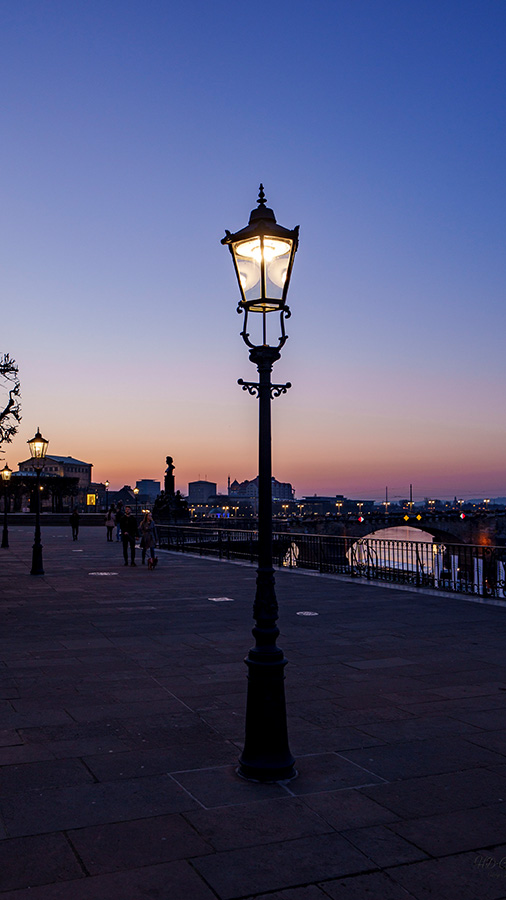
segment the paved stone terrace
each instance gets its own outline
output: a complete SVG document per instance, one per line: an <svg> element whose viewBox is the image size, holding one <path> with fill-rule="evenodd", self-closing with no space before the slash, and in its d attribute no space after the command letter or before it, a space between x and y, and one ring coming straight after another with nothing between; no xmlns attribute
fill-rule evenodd
<svg viewBox="0 0 506 900"><path fill-rule="evenodd" d="M285 785L253 785L238 778L234 772L243 734L246 673L243 658L249 646L255 573L251 567L162 553L158 570L124 568L119 544L105 542L105 529L83 529L78 543L71 542L69 529L48 527L43 530L45 577L30 577L32 530L11 527L9 550L0 550L0 900L238 900L245 897L266 900L410 900L505 900L506 888L506 608L283 571L277 576L282 646L289 660L286 681L291 749L297 757L299 777Z"/></svg>

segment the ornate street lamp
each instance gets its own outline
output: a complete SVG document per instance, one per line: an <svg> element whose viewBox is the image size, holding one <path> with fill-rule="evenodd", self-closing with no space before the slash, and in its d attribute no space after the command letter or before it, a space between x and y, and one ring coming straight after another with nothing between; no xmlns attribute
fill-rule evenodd
<svg viewBox="0 0 506 900"><path fill-rule="evenodd" d="M1 548L9 548L8 535L8 521L7 517L8 503L8 489L12 473L7 463L0 472L3 484L4 492L4 518Z"/></svg>
<svg viewBox="0 0 506 900"><path fill-rule="evenodd" d="M109 508L108 505L108 491L110 483L109 480L106 480L105 483L106 504L106 510L107 512Z"/></svg>
<svg viewBox="0 0 506 900"><path fill-rule="evenodd" d="M240 758L238 773L245 778L262 782L273 782L293 778L296 773L288 742L284 685L284 669L287 663L282 650L275 644L280 631L277 626L278 606L275 594L272 550L271 398L279 396L291 387L290 383L282 385L270 383L273 365L281 356L280 351L287 339L284 320L291 315L286 300L293 263L298 244L298 226L292 231L277 224L273 211L265 206L264 185L260 185L258 208L252 211L247 226L233 235L228 230L221 243L228 246L232 256L241 296L237 312L245 314L241 337L249 349L250 360L258 367L259 383L238 381L242 389L259 398L258 556L256 591L253 614L256 623L252 632L256 642L245 661L248 667L248 683L244 748ZM280 334L273 346L268 343L268 315L272 313L279 313ZM249 313L260 314L256 320L260 327L258 340L251 339L248 327Z"/></svg>
<svg viewBox="0 0 506 900"><path fill-rule="evenodd" d="M139 487L134 487L133 492L135 496L135 516L137 519L138 501Z"/></svg>
<svg viewBox="0 0 506 900"><path fill-rule="evenodd" d="M35 470L36 476L36 488L35 492L36 500L36 518L35 533L32 557L32 562L31 575L44 575L42 555L42 550L40 526L40 481L42 470L45 464L45 458L49 441L43 438L38 428L37 433L32 439L28 441L32 461L32 465Z"/></svg>

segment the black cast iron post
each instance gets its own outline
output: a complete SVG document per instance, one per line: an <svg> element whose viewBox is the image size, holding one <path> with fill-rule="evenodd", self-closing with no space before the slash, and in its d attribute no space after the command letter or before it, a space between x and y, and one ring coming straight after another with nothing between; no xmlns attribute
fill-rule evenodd
<svg viewBox="0 0 506 900"><path fill-rule="evenodd" d="M273 562L272 519L271 398L287 391L291 384L278 385L271 382L273 365L281 356L280 351L286 340L284 322L290 313L285 301L294 257L298 243L298 228L291 231L278 225L271 209L266 208L262 185L257 209L252 211L248 226L235 234L228 232L222 242L228 245L232 254L241 295L238 311L245 314L242 336L250 351L250 359L257 367L259 382L238 381L243 389L259 399L258 508L258 562L255 599L253 609L255 646L251 648L245 661L248 668L248 676L244 749L239 760L238 774L247 779L262 782L282 781L295 777L294 759L289 748L284 684L286 660L283 651L276 644L279 633ZM270 346L267 340L267 317L270 312L278 312L281 332L276 346ZM261 313L260 342L254 343L248 331L248 317L249 313Z"/></svg>
<svg viewBox="0 0 506 900"><path fill-rule="evenodd" d="M32 460L32 464L36 474L36 498L35 513L36 517L34 545L33 546L31 575L44 575L42 556L42 550L40 526L40 482L42 470L45 464L48 442L41 434L38 428L35 437L28 441Z"/></svg>
<svg viewBox="0 0 506 900"><path fill-rule="evenodd" d="M30 575L44 575L41 538L40 521L40 490L41 468L36 468L36 493L35 516L36 516L34 542L32 554L32 566Z"/></svg>
<svg viewBox="0 0 506 900"><path fill-rule="evenodd" d="M9 548L8 533L8 519L7 515L8 507L8 487L7 482L4 482L4 509L3 528L2 537L1 548Z"/></svg>
<svg viewBox="0 0 506 900"><path fill-rule="evenodd" d="M250 350L250 360L257 365L259 384L240 382L244 389L257 393L259 402L258 551L258 563L255 599L253 609L255 646L251 648L245 661L248 668L248 682L244 748L239 761L239 774L248 779L264 782L285 780L295 777L294 760L289 748L284 684L286 660L283 651L275 644L280 633L277 626L278 606L275 591L272 544L271 402L272 391L283 392L291 385L272 385L271 378L273 363L280 358L280 352L275 348L265 346Z"/></svg>
<svg viewBox="0 0 506 900"><path fill-rule="evenodd" d="M7 517L9 502L9 493L8 489L12 472L6 462L4 468L0 472L4 490L4 506L3 529L2 535L1 548L9 548L8 533L8 515Z"/></svg>
<svg viewBox="0 0 506 900"><path fill-rule="evenodd" d="M9 548L8 533L7 503L7 485L8 484L4 483L4 509L3 528L2 537L1 548Z"/></svg>

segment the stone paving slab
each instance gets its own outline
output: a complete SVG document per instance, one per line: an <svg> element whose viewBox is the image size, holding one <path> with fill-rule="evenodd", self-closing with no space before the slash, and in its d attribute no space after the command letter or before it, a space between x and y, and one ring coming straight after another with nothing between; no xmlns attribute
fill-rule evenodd
<svg viewBox="0 0 506 900"><path fill-rule="evenodd" d="M193 865L215 891L220 900L232 900L245 895L245 891L252 894L314 882L329 878L366 871L375 867L370 859L337 833L287 841L271 843L262 853L254 852L249 848L220 852L193 860Z"/></svg>
<svg viewBox="0 0 506 900"><path fill-rule="evenodd" d="M101 528L83 528L76 548L66 528L43 529L45 577L29 576L33 532L20 526L10 529L10 549L0 551L0 900L208 900L441 899L502 900L506 897L506 607L280 571L276 575L282 646L288 659L286 689L290 744L297 757L298 778L278 785L254 785L239 778L234 771L243 741L246 672L243 660L250 645L255 573L252 567L161 552L156 572L122 566L121 544L107 544ZM297 616L308 609L317 616Z"/></svg>

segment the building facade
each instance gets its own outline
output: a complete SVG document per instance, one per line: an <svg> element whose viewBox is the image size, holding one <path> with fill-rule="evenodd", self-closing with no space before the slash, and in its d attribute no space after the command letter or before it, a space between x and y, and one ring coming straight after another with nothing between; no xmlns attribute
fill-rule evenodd
<svg viewBox="0 0 506 900"><path fill-rule="evenodd" d="M216 496L217 492L217 483L213 483L205 480L197 480L199 481L192 482L188 484L188 500L193 503L203 503L213 496Z"/></svg>
<svg viewBox="0 0 506 900"><path fill-rule="evenodd" d="M153 501L157 498L161 490L161 483L152 479L143 479L136 482L136 486L139 491L139 496L143 498L146 497Z"/></svg>
<svg viewBox="0 0 506 900"><path fill-rule="evenodd" d="M90 485L92 478L92 471L93 465L69 456L68 457L52 455L48 455L45 459L45 464L42 471L46 475L57 477L64 477L77 478L79 490L85 490ZM33 458L28 459L18 463L19 473L33 474L35 469Z"/></svg>
<svg viewBox="0 0 506 900"><path fill-rule="evenodd" d="M258 476L250 481L246 480L240 483L236 479L229 485L229 497L240 499L254 499L258 498ZM294 496L294 489L290 483L283 483L278 481L272 476L272 500L292 500Z"/></svg>

